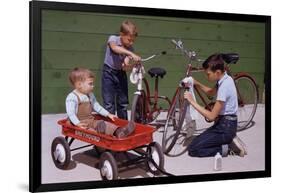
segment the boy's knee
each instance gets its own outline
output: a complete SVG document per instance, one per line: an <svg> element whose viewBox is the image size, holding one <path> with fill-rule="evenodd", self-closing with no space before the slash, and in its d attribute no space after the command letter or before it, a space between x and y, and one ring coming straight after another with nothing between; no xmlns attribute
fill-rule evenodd
<svg viewBox="0 0 281 193"><path fill-rule="evenodd" d="M189 148L187 148L189 153L192 152L194 152L195 151L194 144L191 142L188 147Z"/></svg>
<svg viewBox="0 0 281 193"><path fill-rule="evenodd" d="M193 149L191 149L193 148L189 146L188 149L188 155L192 157L197 157L198 155L198 154L197 150Z"/></svg>

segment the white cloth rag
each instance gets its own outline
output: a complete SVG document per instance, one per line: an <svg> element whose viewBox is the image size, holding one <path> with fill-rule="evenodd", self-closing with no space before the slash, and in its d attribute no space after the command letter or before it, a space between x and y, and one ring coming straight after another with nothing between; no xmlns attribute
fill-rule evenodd
<svg viewBox="0 0 281 193"><path fill-rule="evenodd" d="M186 115L183 127L186 125L187 125L192 121L198 119L198 113L193 106L188 103L187 112L186 110ZM194 81L192 77L187 77L183 79L180 83L180 86L182 82L188 85L189 85L189 91L192 95L194 100L196 101L195 95L194 92Z"/></svg>

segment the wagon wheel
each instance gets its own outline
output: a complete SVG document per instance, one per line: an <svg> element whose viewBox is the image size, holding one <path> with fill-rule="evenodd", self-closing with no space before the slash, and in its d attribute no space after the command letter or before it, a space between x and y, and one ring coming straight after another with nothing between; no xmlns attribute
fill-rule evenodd
<svg viewBox="0 0 281 193"><path fill-rule="evenodd" d="M116 180L118 177L118 173L117 164L115 159L111 153L109 152L103 152L101 156L99 165L100 171L101 176L103 180Z"/></svg>
<svg viewBox="0 0 281 193"><path fill-rule="evenodd" d="M148 159L146 162L148 169L152 174L156 175L160 175L162 172L157 169L160 168L162 170L164 170L164 154L163 154L161 146L156 142L151 142L153 143L150 143L147 149L148 156L154 161L157 166L157 167Z"/></svg>
<svg viewBox="0 0 281 193"><path fill-rule="evenodd" d="M70 162L71 155L70 150L70 149L69 145L65 139L66 138L61 137L57 137L53 140L52 144L51 149L52 158L54 163L57 168L61 169L65 169L69 166Z"/></svg>

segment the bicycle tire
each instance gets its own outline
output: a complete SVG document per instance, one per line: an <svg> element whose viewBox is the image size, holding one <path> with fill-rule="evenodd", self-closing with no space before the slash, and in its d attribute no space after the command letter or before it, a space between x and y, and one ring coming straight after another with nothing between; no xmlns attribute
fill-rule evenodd
<svg viewBox="0 0 281 193"><path fill-rule="evenodd" d="M258 92L258 88L255 81L254 80L251 76L244 74L243 75L239 75L236 77L234 79L237 90L238 104L238 113L237 111L238 120L237 131L242 131L249 128L250 123L252 123L252 121L256 112L259 98ZM247 83L249 87L244 83ZM244 91L247 90L247 92ZM241 81L243 80L244 82Z"/></svg>
<svg viewBox="0 0 281 193"><path fill-rule="evenodd" d="M139 94L135 94L133 98L131 112L131 120L137 123L140 123L144 124L146 123L145 108L145 95L143 91L142 91L140 95Z"/></svg>
<svg viewBox="0 0 281 193"><path fill-rule="evenodd" d="M162 146L163 152L167 155L172 149L176 143L177 139L180 133L181 129L185 116L185 114L187 106L186 100L185 99L183 103L182 93L183 89L179 88L174 97L174 99L170 108L168 112L167 119L164 128L162 139ZM167 144L168 140L169 140L171 135L175 137L171 140L171 144ZM169 127L170 123L172 124L172 128Z"/></svg>
<svg viewBox="0 0 281 193"><path fill-rule="evenodd" d="M180 132L177 137L176 137L172 135L167 139L167 141L175 139L177 139L175 144L172 149L168 152L164 153L168 156L171 157L177 157L183 154L188 151L188 147L193 138L193 136L187 137L185 133L182 133ZM175 134L176 136L176 133Z"/></svg>

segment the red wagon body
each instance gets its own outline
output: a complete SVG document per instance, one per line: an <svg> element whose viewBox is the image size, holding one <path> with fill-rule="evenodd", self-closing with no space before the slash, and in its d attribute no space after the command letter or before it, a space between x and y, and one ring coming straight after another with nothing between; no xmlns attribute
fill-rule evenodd
<svg viewBox="0 0 281 193"><path fill-rule="evenodd" d="M58 121L58 124L62 126L62 134L66 136L74 138L109 150L116 151L127 151L141 146L147 144L151 143L153 139L152 136L155 130L153 127L136 123L135 130L133 134L125 138L119 139L115 137L98 133L93 130L83 129L73 125L66 119ZM97 120L103 119L102 120L108 121L118 126L123 127L127 125L129 121L117 118L116 118L114 122L107 118L98 115L94 115Z"/></svg>

